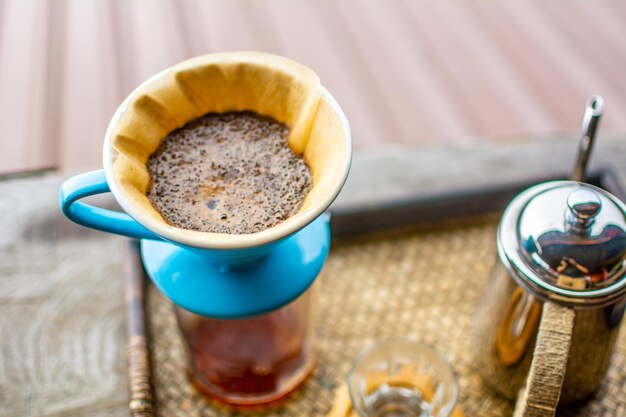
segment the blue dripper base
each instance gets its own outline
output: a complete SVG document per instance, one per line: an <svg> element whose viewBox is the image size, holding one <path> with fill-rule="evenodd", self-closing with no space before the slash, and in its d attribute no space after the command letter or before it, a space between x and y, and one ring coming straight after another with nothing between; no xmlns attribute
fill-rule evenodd
<svg viewBox="0 0 626 417"><path fill-rule="evenodd" d="M278 243L270 243L270 250L265 246L234 250L207 250L207 255L168 242L144 239L140 242L143 262L148 275L158 288L177 305L197 314L213 318L232 319L256 316L269 312L290 303L309 288L321 270L330 249L330 236L328 215L324 214L299 231ZM229 265L217 261L221 252L227 260L237 251L249 253L250 261L246 264ZM262 254L255 258L254 253Z"/></svg>

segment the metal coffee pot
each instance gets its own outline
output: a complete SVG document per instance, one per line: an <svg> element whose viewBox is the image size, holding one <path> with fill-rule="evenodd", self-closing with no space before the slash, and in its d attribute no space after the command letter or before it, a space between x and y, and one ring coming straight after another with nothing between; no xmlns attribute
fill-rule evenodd
<svg viewBox="0 0 626 417"><path fill-rule="evenodd" d="M582 182L598 120L602 113L602 99L593 96L586 109L578 161L572 180L541 183L524 191L511 201L504 213L498 228L497 245L499 260L494 267L476 316L473 332L473 342L476 366L486 382L503 395L512 399L518 397L517 415L551 416L558 402L570 402L588 397L598 390L609 365L626 305L626 205L606 191Z"/></svg>

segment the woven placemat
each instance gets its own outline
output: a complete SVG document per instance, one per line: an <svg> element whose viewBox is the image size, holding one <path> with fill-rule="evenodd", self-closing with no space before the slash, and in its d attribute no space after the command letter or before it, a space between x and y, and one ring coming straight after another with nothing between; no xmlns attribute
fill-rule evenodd
<svg viewBox="0 0 626 417"><path fill-rule="evenodd" d="M353 359L359 350L378 339L397 336L406 336L431 344L444 354L452 364L459 378L461 407L467 416L511 416L513 405L495 394L483 384L472 364L469 334L474 308L486 283L489 271L495 259L495 223L488 222L449 230L366 241L334 247L321 277L320 316L317 345L319 350L319 360L315 372L296 393L273 409L255 412L248 410L240 415L287 416L325 416L331 406L335 389L344 380ZM151 285L148 296L147 315L150 332L155 388L160 415L164 417L239 415L238 411L214 403L197 394L186 378L185 369L186 357L171 304ZM622 331L606 379L597 397L581 405L558 411L560 416L626 416L626 331Z"/></svg>

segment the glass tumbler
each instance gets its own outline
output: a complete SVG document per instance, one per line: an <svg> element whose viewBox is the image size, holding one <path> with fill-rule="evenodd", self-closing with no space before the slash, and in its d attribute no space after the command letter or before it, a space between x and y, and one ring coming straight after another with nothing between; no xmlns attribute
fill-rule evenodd
<svg viewBox="0 0 626 417"><path fill-rule="evenodd" d="M454 409L458 398L458 385L452 368L442 355L428 345L407 339L388 339L374 344L364 349L357 357L348 376L348 388L353 409L362 417L449 417Z"/></svg>
<svg viewBox="0 0 626 417"><path fill-rule="evenodd" d="M255 405L267 403L281 398L297 387L314 368L314 311L317 285L313 284L309 289L294 301L278 309L262 315L250 318L228 320L211 318L195 314L177 306L176 311L179 327L187 347L189 362L188 373L191 381L197 389L209 396L233 405Z"/></svg>

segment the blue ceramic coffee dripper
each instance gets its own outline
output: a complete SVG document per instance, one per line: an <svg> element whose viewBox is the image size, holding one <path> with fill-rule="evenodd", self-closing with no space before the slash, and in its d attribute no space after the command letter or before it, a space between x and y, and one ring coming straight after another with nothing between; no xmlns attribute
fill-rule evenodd
<svg viewBox="0 0 626 417"><path fill-rule="evenodd" d="M113 116L105 137L103 160L104 169L79 175L64 181L59 194L61 210L71 220L84 226L141 240L141 254L147 274L160 290L177 305L199 315L222 319L233 319L257 316L287 305L310 287L322 268L330 246L329 219L325 211L338 194L347 177L351 158L351 140L348 122L339 105L309 69L286 59L267 54L246 52L207 55L186 61L156 75L144 83L125 100ZM299 212L278 225L262 232L240 235L215 234L180 229L167 224L144 196L149 181L144 163L167 133L206 113L233 110L253 110L272 117L291 126L290 147L305 157L313 176L313 187ZM110 191L125 212L112 211L80 202L82 198Z"/></svg>

